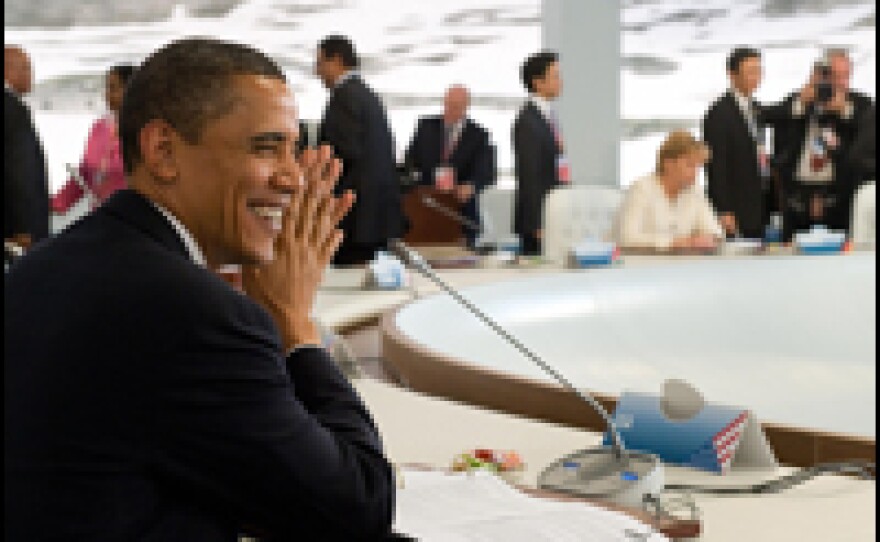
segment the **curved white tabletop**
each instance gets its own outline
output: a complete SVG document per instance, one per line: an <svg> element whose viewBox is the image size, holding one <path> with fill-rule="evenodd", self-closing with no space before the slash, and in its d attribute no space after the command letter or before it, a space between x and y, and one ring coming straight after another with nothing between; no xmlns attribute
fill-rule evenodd
<svg viewBox="0 0 880 542"><path fill-rule="evenodd" d="M688 259L661 265L633 265L592 271L519 274L519 278L466 289L466 295L571 379L576 385L612 394L628 390L658 393L665 378L681 378L698 387L709 401L750 408L761 420L870 437L875 436L876 266L873 253L833 256ZM478 321L445 296L434 296L406 306L395 319L400 330L431 350L484 367L543 380L549 379ZM445 273L446 278L461 285L467 273Z"/></svg>

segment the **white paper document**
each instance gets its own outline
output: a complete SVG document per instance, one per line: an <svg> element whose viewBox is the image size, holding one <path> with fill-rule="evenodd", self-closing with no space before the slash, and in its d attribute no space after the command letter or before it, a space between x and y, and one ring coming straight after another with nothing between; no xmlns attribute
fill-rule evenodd
<svg viewBox="0 0 880 542"><path fill-rule="evenodd" d="M552 542L659 542L669 540L649 526L626 515L581 502L562 502L529 496L515 489L499 478L487 472L463 473L405 470L403 474L404 488L398 489L395 530L426 542Z"/></svg>

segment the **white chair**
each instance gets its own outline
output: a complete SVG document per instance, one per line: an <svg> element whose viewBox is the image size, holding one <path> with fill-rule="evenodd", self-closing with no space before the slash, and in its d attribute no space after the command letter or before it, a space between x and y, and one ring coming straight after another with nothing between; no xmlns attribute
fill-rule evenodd
<svg viewBox="0 0 880 542"><path fill-rule="evenodd" d="M854 245L858 248L872 248L875 246L876 232L876 207L875 182L871 181L860 188L854 197L853 212L851 228L851 238Z"/></svg>
<svg viewBox="0 0 880 542"><path fill-rule="evenodd" d="M513 236L513 219L514 189L503 189L496 186L489 186L482 191L478 200L479 211L482 227L482 232L477 241L477 245L497 244Z"/></svg>
<svg viewBox="0 0 880 542"><path fill-rule="evenodd" d="M556 263L564 263L572 246L587 238L606 240L612 240L613 230L619 206L622 200L622 194L619 188L600 186L571 186L552 190L545 197L543 209L543 255L546 260Z"/></svg>

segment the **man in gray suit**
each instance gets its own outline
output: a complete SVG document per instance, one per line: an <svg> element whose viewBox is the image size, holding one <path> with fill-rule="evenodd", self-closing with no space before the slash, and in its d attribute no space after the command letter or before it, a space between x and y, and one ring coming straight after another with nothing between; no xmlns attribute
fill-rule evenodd
<svg viewBox="0 0 880 542"><path fill-rule="evenodd" d="M514 228L522 243L522 254L535 255L541 252L543 201L547 192L568 179L563 175L560 179L560 172L564 172L563 144L556 117L554 102L560 94L562 86L558 58L556 52L542 51L528 58L521 68L522 81L531 96L520 110L514 123L513 138L517 185L515 197Z"/></svg>

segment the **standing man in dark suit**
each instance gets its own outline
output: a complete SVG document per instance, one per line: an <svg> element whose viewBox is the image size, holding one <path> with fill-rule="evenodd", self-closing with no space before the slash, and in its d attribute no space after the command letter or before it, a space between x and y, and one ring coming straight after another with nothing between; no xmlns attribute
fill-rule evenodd
<svg viewBox="0 0 880 542"><path fill-rule="evenodd" d="M782 127L787 119L783 106L763 106L752 97L762 80L761 52L751 48L736 48L727 58L727 70L731 85L730 89L711 106L702 122L702 130L711 154L706 169L708 194L727 236L741 235L750 238L762 238L770 213L778 208L779 190L772 175L770 149L766 146L765 130L767 126Z"/></svg>
<svg viewBox="0 0 880 542"><path fill-rule="evenodd" d="M821 224L833 229L848 231L851 223L852 200L860 181L860 175L850 158L851 148L860 135L861 121L873 106L873 102L867 95L854 91L850 87L852 65L847 52L841 49L832 49L816 64L806 85L783 102L791 117L785 139L785 150L780 158L780 169L787 186L786 209L786 225L787 235Z"/></svg>
<svg viewBox="0 0 880 542"><path fill-rule="evenodd" d="M562 86L558 58L556 52L544 51L527 58L521 69L521 80L531 96L520 110L514 123L513 140L517 184L514 205L514 231L520 237L523 255L540 255L542 231L544 198L548 191L568 181L564 161L562 140L555 110L555 101L561 93Z"/></svg>
<svg viewBox="0 0 880 542"><path fill-rule="evenodd" d="M241 534L280 540L382 540L392 524L394 484L376 427L355 391L323 349L311 311L320 279L342 236L336 226L353 201L350 193L332 196L340 166L328 149L304 151L299 163L293 158L299 128L294 97L278 65L247 46L206 39L186 39L167 45L149 57L129 82L121 112L122 154L130 189L119 190L89 216L29 252L6 273L4 354L5 540L172 540L231 541ZM215 272L226 265L242 266L242 292L233 288Z"/></svg>
<svg viewBox="0 0 880 542"><path fill-rule="evenodd" d="M25 248L49 235L50 221L49 192L46 164L42 146L34 125L31 111L22 98L32 90L32 73L30 59L24 50L17 46L6 46L4 52L4 76L5 80L4 103L4 239Z"/></svg>
<svg viewBox="0 0 880 542"><path fill-rule="evenodd" d="M329 36L318 44L316 72L330 93L320 129L320 141L330 145L343 164L342 173L337 190L352 190L356 198L352 211L344 218L341 226L345 236L333 262L338 265L355 265L370 261L377 251L386 248L388 241L402 236L403 224L399 176L396 170L396 155L393 138L383 105L378 97L365 83L358 72L359 61L353 45L348 39L340 36Z"/></svg>
<svg viewBox="0 0 880 542"><path fill-rule="evenodd" d="M467 116L469 93L465 87L456 84L447 90L444 100L444 112L442 116L427 116L419 119L416 132L405 154L405 170L414 172L419 177L419 184L435 186L437 167L451 168L453 172L452 190L461 206L460 214L479 225L478 201L479 193L486 187L495 183L495 164L493 148L487 131ZM469 246L473 248L478 232L463 226L462 230Z"/></svg>

